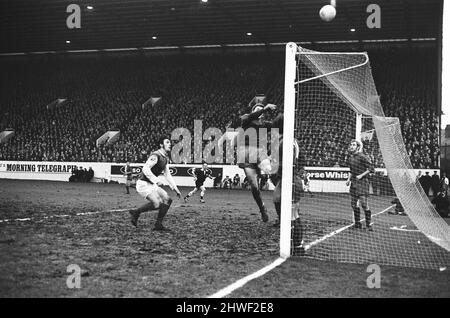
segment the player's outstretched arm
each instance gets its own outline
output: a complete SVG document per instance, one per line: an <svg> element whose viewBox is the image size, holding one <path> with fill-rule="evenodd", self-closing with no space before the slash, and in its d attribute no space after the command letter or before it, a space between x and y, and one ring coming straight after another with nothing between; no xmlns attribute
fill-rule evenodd
<svg viewBox="0 0 450 318"><path fill-rule="evenodd" d="M169 165L166 165L166 167L164 173L165 177L168 182L171 189L176 192L177 196L180 197L181 197L181 193L177 187L177 186L170 172Z"/></svg>

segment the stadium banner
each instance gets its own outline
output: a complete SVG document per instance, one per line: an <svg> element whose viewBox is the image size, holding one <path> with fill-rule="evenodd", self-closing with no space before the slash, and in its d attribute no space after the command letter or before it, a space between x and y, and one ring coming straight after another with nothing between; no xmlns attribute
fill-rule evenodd
<svg viewBox="0 0 450 318"><path fill-rule="evenodd" d="M25 161L0 161L0 178L5 179L39 180L58 181L68 181L75 167L88 170L91 167L94 171L94 182L102 182L102 180L109 178L109 173L110 163L86 162L47 162Z"/></svg>
<svg viewBox="0 0 450 318"><path fill-rule="evenodd" d="M170 171L175 181L178 186L195 186L195 182L193 176L193 172L194 168L201 168L201 165L170 165ZM125 172L125 165L117 164L111 164L111 168L110 172L111 180L116 181L120 183L125 183L124 170ZM219 177L223 178L223 166L209 166L208 168L214 178ZM136 178L142 171L143 164L130 164L133 176ZM205 187L213 187L213 179L207 178L204 183ZM168 184L166 180L162 174L160 178L163 183Z"/></svg>
<svg viewBox="0 0 450 318"><path fill-rule="evenodd" d="M46 180L53 181L68 181L74 168L88 169L91 167L94 171L94 175L93 182L114 182L125 183L126 180L123 174L125 164L116 163L90 162L46 162L24 161L0 161L0 179ZM313 192L348 192L350 188L345 185L349 172L349 168L327 167L304 167L310 179L310 190ZM196 184L192 175L193 168L200 168L202 164L187 164L185 165L171 165L171 172L177 185L192 187ZM242 183L245 177L244 171L237 166L233 165L209 165L213 177L219 177L220 173L222 181L227 175L232 179L237 174L239 175ZM386 169L376 168L376 173L371 179L371 192L376 193L382 189L388 181ZM439 175L439 169L415 169L407 171L411 174L417 175L420 170L424 176L428 171L431 176L436 170ZM131 164L133 175L136 176L141 173L143 164ZM208 178L205 182L206 187L213 187L213 180ZM165 178L161 176L162 183L168 184ZM273 185L269 183L269 189L274 189Z"/></svg>

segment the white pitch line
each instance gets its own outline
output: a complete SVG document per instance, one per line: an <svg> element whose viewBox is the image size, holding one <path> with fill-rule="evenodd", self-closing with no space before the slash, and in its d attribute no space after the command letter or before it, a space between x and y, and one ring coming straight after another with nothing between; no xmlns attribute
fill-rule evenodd
<svg viewBox="0 0 450 318"><path fill-rule="evenodd" d="M276 267L282 264L282 263L287 260L283 258L278 258L272 263L252 274L245 277L226 287L220 290L212 295L207 297L208 298L223 298L237 289L244 286L247 283L252 280L261 276L262 276Z"/></svg>
<svg viewBox="0 0 450 318"><path fill-rule="evenodd" d="M254 279L258 278L280 265L288 259L282 258L277 258L274 262L252 274L251 274L220 290L212 295L211 295L206 298L222 298L230 294L234 291L242 287L250 281ZM352 226L353 224L349 225L334 231L311 243L305 246L305 250L306 250L319 243L339 233ZM373 215L376 216L384 213L394 207L396 205L392 205L384 210ZM365 219L360 220L364 221Z"/></svg>
<svg viewBox="0 0 450 318"><path fill-rule="evenodd" d="M307 250L313 246L335 235L340 233L345 230L353 226L353 224L350 224L332 232L310 243L305 246L305 250ZM377 214L371 215L374 217L381 214L386 212L392 208L396 206L397 205L392 205L388 207L380 212L376 213ZM360 220L362 222L366 219L364 218Z"/></svg>
<svg viewBox="0 0 450 318"><path fill-rule="evenodd" d="M408 229L400 227L394 226L389 228L392 230L394 230L408 232L420 232L420 230L416 229Z"/></svg>
<svg viewBox="0 0 450 318"><path fill-rule="evenodd" d="M92 215L104 213L122 212L130 210L128 209L114 209L110 210L104 210L89 212L84 212L78 213L71 215L59 215L45 216L41 218L24 218L8 219L0 220L0 223L17 222L22 222L31 221L35 219L43 220L55 218L64 218L74 216L81 216Z"/></svg>

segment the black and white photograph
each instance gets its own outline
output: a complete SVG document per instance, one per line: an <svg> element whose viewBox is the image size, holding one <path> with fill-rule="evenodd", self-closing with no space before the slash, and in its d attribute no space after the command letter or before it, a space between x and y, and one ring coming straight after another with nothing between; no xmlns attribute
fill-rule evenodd
<svg viewBox="0 0 450 318"><path fill-rule="evenodd" d="M450 1L436 0L25 0L0 1L0 298L138 298L166 300L163 312L178 314L259 313L277 314L307 298L450 298Z"/></svg>

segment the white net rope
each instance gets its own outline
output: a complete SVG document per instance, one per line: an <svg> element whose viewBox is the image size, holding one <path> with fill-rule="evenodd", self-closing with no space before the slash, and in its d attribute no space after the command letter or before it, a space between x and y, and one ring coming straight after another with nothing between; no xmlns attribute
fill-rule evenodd
<svg viewBox="0 0 450 318"><path fill-rule="evenodd" d="M307 250L306 255L321 259L361 263L372 263L436 269L450 266L450 227L438 213L418 182L405 148L398 119L385 117L373 79L367 53L326 53L299 48L297 56L297 100L295 114L295 136L301 147L301 155L294 168L296 179L304 179L301 185L294 184L294 203L300 200L299 208L302 216L304 245ZM359 200L359 215L351 204L351 196L346 185L349 169L349 144L358 134L362 140L364 154L376 168L374 173L367 176L368 207L364 207ZM361 127L356 127L356 112L363 115ZM354 228L358 217L363 228ZM367 219L371 220L373 232L366 223ZM366 217L366 210L370 210L370 217Z"/></svg>

